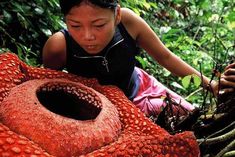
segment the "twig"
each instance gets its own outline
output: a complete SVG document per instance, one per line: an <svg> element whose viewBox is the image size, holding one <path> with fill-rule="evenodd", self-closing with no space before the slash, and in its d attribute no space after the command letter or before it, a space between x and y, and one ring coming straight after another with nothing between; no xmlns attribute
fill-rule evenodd
<svg viewBox="0 0 235 157"><path fill-rule="evenodd" d="M213 137L219 134L227 129L235 124L235 121L233 122L224 128L206 137L208 138Z"/></svg>
<svg viewBox="0 0 235 157"><path fill-rule="evenodd" d="M186 97L184 98L187 100L189 98L202 90L204 89L202 88L200 88L196 90L191 93Z"/></svg>
<svg viewBox="0 0 235 157"><path fill-rule="evenodd" d="M194 33L193 42L195 40L201 28L201 23L200 23L197 29L195 35Z"/></svg>
<svg viewBox="0 0 235 157"><path fill-rule="evenodd" d="M234 157L235 155L235 150L231 151L230 151L224 154L223 157Z"/></svg>
<svg viewBox="0 0 235 157"><path fill-rule="evenodd" d="M220 151L215 157L222 157L225 153L229 151L233 148L235 147L235 140L232 141L232 142L228 144L225 148Z"/></svg>
<svg viewBox="0 0 235 157"><path fill-rule="evenodd" d="M199 142L197 143L208 145L219 143L230 139L233 137L235 137L235 129L232 130L227 133L217 137L206 139L200 139L196 140ZM234 143L235 145L235 141L234 139Z"/></svg>

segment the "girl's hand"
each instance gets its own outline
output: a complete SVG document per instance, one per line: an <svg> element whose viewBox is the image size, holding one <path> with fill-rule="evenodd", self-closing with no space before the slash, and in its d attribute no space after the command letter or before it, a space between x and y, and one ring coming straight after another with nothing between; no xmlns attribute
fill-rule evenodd
<svg viewBox="0 0 235 157"><path fill-rule="evenodd" d="M211 88L211 92L213 92L214 96L216 96L221 95L225 93L234 92L235 90L235 62L231 64L230 64L225 68L224 73L221 74L220 81L215 81L213 80L209 85L210 90Z"/></svg>
<svg viewBox="0 0 235 157"><path fill-rule="evenodd" d="M225 69L224 73L222 73L220 81L220 89L219 94L228 93L226 92L231 92L235 91L235 62L233 63L228 65Z"/></svg>

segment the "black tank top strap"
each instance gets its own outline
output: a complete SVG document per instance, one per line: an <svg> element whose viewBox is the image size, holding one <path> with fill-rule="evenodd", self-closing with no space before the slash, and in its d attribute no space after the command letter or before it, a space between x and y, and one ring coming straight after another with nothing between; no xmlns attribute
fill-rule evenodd
<svg viewBox="0 0 235 157"><path fill-rule="evenodd" d="M138 45L137 46L136 42L128 32L125 27L122 23L119 23L118 27L120 32L121 32L121 33L125 40L127 40L127 43L131 43L131 45L135 45L135 55L138 55L140 53L140 49Z"/></svg>

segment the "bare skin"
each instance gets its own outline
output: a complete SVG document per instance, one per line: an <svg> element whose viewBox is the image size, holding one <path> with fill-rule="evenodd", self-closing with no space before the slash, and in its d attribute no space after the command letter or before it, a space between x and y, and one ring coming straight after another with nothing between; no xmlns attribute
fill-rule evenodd
<svg viewBox="0 0 235 157"><path fill-rule="evenodd" d="M129 9L117 7L116 14L111 10L98 7L90 4L83 3L78 6L72 8L69 13L65 18L68 30L76 42L84 49L90 54L95 55L99 53L111 40L114 34L116 25L121 22L125 27L134 40L136 40L139 46L141 47L161 65L177 76L182 77L192 74L201 75L198 71L189 65L173 53L161 42L159 38L144 20ZM66 42L63 33L57 32L49 38L45 45L43 49L43 63L45 67L58 70L63 68L66 64ZM227 67L221 77L221 85L225 87L229 87L226 91L234 91L235 85L235 62ZM215 81L211 82L212 92L217 93L218 91L218 83ZM203 86L207 86L209 83L209 79L203 75Z"/></svg>

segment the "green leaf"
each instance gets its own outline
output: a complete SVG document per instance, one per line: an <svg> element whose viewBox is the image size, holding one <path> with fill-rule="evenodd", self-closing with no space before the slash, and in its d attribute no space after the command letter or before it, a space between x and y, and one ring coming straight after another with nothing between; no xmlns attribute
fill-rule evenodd
<svg viewBox="0 0 235 157"><path fill-rule="evenodd" d="M228 28L231 30L235 29L235 22L230 22L232 23L228 23Z"/></svg>
<svg viewBox="0 0 235 157"><path fill-rule="evenodd" d="M204 10L210 10L211 8L211 4L209 0L204 0L200 1L200 7Z"/></svg>
<svg viewBox="0 0 235 157"><path fill-rule="evenodd" d="M135 57L136 59L141 65L144 69L146 68L148 63L145 58L139 57L141 56L137 56Z"/></svg>
<svg viewBox="0 0 235 157"><path fill-rule="evenodd" d="M149 2L150 6L155 9L157 9L157 3Z"/></svg>
<svg viewBox="0 0 235 157"><path fill-rule="evenodd" d="M44 9L39 7L38 7L33 10L35 10L35 14L36 12L38 15L42 15L44 13Z"/></svg>
<svg viewBox="0 0 235 157"><path fill-rule="evenodd" d="M195 86L198 87L201 85L201 78L198 76L194 74L192 75L193 81Z"/></svg>
<svg viewBox="0 0 235 157"><path fill-rule="evenodd" d="M12 15L6 11L4 9L3 13L4 19L5 22L10 23L12 20Z"/></svg>
<svg viewBox="0 0 235 157"><path fill-rule="evenodd" d="M51 30L47 29L45 29L41 28L41 31L47 36L51 36L52 34Z"/></svg>
<svg viewBox="0 0 235 157"><path fill-rule="evenodd" d="M145 9L149 10L150 8L151 7L149 3L145 2L143 2L143 7L144 5Z"/></svg>
<svg viewBox="0 0 235 157"><path fill-rule="evenodd" d="M230 12L227 18L228 18L230 22L235 22L235 11L231 12Z"/></svg>
<svg viewBox="0 0 235 157"><path fill-rule="evenodd" d="M171 85L179 89L184 90L186 89L178 83L176 82L172 82Z"/></svg>
<svg viewBox="0 0 235 157"><path fill-rule="evenodd" d="M183 81L181 81L184 88L188 88L190 84L192 77L191 75L187 75L189 76L185 76L182 80Z"/></svg>
<svg viewBox="0 0 235 157"><path fill-rule="evenodd" d="M192 83L193 83L197 89L201 84L201 78L198 76L194 74L191 75L188 75L184 77L181 81L182 81L182 84L184 88L188 88L191 82Z"/></svg>
<svg viewBox="0 0 235 157"><path fill-rule="evenodd" d="M17 16L20 23L23 28L27 29L28 28L28 24L24 16L19 13L17 13Z"/></svg>
<svg viewBox="0 0 235 157"><path fill-rule="evenodd" d="M163 69L163 76L168 77L171 75L171 72L164 68Z"/></svg>
<svg viewBox="0 0 235 157"><path fill-rule="evenodd" d="M140 11L137 9L136 8L132 8L135 13L140 16Z"/></svg>

